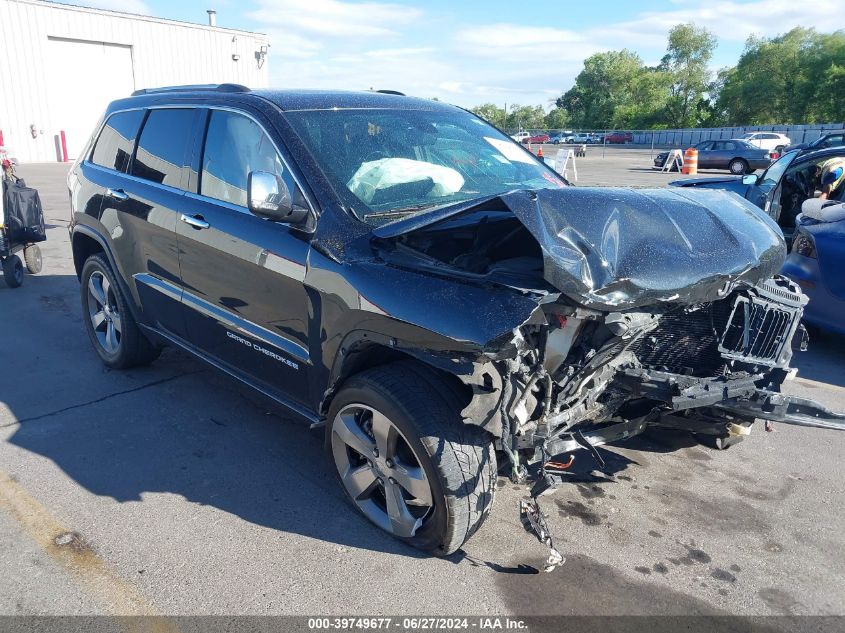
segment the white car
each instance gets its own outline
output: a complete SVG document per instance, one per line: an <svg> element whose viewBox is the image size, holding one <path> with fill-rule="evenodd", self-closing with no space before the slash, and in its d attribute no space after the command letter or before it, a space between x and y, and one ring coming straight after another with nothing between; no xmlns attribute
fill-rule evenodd
<svg viewBox="0 0 845 633"><path fill-rule="evenodd" d="M517 142L522 142L524 138L525 139L529 137L530 135L527 131L522 131L510 136L512 139Z"/></svg>
<svg viewBox="0 0 845 633"><path fill-rule="evenodd" d="M756 147L771 151L790 145L792 141L786 135L774 132L749 132L733 140L742 140Z"/></svg>
<svg viewBox="0 0 845 633"><path fill-rule="evenodd" d="M591 138L589 134L583 133L578 133L568 138L566 142L572 144L580 144L589 143Z"/></svg>

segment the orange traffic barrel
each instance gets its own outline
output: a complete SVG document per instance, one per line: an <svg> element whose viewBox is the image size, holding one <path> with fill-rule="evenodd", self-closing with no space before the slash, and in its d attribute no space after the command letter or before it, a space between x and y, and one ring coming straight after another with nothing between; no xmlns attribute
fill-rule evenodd
<svg viewBox="0 0 845 633"><path fill-rule="evenodd" d="M684 153L684 158L683 162L682 173L689 175L693 175L697 174L698 164L698 150L694 148L688 148Z"/></svg>

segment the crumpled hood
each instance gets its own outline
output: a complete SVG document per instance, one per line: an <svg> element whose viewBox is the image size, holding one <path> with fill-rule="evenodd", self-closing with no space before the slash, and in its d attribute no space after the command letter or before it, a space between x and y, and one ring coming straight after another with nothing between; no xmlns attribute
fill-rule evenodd
<svg viewBox="0 0 845 633"><path fill-rule="evenodd" d="M385 225L373 231L377 237L390 238L424 228L457 216L487 209L508 209L524 224L542 248L545 280L575 302L600 310L615 310L668 302L690 304L722 298L736 282L756 284L778 273L787 253L780 228L759 209L735 194L717 190L693 188L643 189L569 187L558 189L514 192L436 210Z"/></svg>

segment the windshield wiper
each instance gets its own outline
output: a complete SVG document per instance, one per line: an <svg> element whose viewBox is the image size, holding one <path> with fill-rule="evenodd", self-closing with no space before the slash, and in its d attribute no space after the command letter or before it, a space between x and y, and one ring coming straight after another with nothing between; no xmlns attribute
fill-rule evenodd
<svg viewBox="0 0 845 633"><path fill-rule="evenodd" d="M399 209L394 209L389 211L385 211L369 213L364 215L364 219L393 217L405 215L426 209L439 206L435 204L425 204L407 207Z"/></svg>

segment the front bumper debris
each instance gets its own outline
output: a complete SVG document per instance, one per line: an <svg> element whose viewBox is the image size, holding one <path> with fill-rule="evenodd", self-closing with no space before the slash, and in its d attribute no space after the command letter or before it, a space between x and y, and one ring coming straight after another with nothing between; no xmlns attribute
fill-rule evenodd
<svg viewBox="0 0 845 633"><path fill-rule="evenodd" d="M822 405L812 400L790 395L762 390L758 390L751 399L739 401L728 401L715 404L716 408L723 410L729 413L746 417L750 416L776 422L802 426L840 430L845 430L845 414L833 412Z"/></svg>
<svg viewBox="0 0 845 633"><path fill-rule="evenodd" d="M542 543L549 547L549 555L545 565L543 571L547 573L564 564L565 558L555 547L551 533L546 522L545 517L540 508L536 497L529 497L520 500L520 519L526 529L532 531Z"/></svg>

